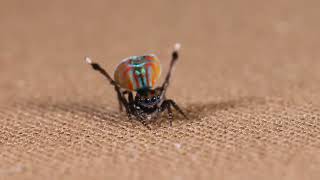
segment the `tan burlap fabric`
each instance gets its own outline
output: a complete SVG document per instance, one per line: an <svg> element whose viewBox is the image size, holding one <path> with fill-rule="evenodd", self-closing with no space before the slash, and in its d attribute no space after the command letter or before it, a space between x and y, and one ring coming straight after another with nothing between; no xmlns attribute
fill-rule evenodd
<svg viewBox="0 0 320 180"><path fill-rule="evenodd" d="M0 179L172 179L176 180L197 179L320 179L320 40L319 1L313 1L140 1L120 2L94 1L0 1ZM182 43L181 58L176 67L168 94L190 115L189 121L176 114L173 126L169 126L165 114L149 130L137 122L128 120L125 115L118 112L118 106L113 89L99 74L93 71L84 62L83 56L89 55L112 73L118 62L128 56L155 52L163 64L164 74L167 70L172 47L175 42Z"/></svg>

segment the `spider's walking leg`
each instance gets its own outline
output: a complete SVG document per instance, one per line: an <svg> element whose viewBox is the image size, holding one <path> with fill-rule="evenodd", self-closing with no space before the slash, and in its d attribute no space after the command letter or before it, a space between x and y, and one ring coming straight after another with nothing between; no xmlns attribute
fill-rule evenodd
<svg viewBox="0 0 320 180"><path fill-rule="evenodd" d="M90 64L93 69L101 73L115 88L116 94L117 92L118 100L120 101L119 104L121 104L120 106L120 110L122 109L122 104L125 108L127 113L130 114L130 110L128 106L128 103L126 99L122 93L121 92L120 87L110 76L99 64L92 62L92 60L88 57L85 58L85 59L88 64Z"/></svg>
<svg viewBox="0 0 320 180"><path fill-rule="evenodd" d="M169 104L167 107L168 111L168 115L169 121L170 126L172 126L173 116L172 109L171 111L171 107Z"/></svg>
<svg viewBox="0 0 320 180"><path fill-rule="evenodd" d="M187 119L189 119L186 115L182 110L173 100L169 99L169 100L164 101L170 104L182 115Z"/></svg>
<svg viewBox="0 0 320 180"><path fill-rule="evenodd" d="M133 94L132 92L128 92L129 94L128 95L128 99L129 103L132 103L133 105L134 101Z"/></svg>
<svg viewBox="0 0 320 180"><path fill-rule="evenodd" d="M144 119L140 118L139 117L139 121L146 127L150 130L151 130L151 127L149 125Z"/></svg>
<svg viewBox="0 0 320 180"><path fill-rule="evenodd" d="M169 70L167 74L164 82L161 87L162 91L161 96L164 97L167 89L169 85L169 81L171 76L171 73L175 64L178 59L179 55L178 56L178 51L180 48L180 44L176 43L178 44L175 44L174 51L172 53L172 58L170 64Z"/></svg>
<svg viewBox="0 0 320 180"><path fill-rule="evenodd" d="M171 103L168 101L164 101L164 103L162 105L162 111L167 110L168 112L168 117L170 126L172 126L173 116L172 110L171 107Z"/></svg>
<svg viewBox="0 0 320 180"><path fill-rule="evenodd" d="M122 92L122 96L125 98L127 93L128 95L128 101L127 99L128 103L128 107L129 106L131 105L133 101L133 97L132 92L126 90ZM119 111L122 112L123 110L123 104L121 100L121 96L118 96L119 107ZM130 106L129 109L131 109ZM132 110L131 111L132 113Z"/></svg>
<svg viewBox="0 0 320 180"><path fill-rule="evenodd" d="M135 112L135 115L138 121L140 122L146 127L150 130L151 130L151 128L145 119L142 115L141 113L137 112Z"/></svg>
<svg viewBox="0 0 320 180"><path fill-rule="evenodd" d="M128 118L131 119L132 118L132 114L133 116L135 112L134 106L134 102L133 93L129 91L125 91L127 94L128 92L128 105L130 112L130 114L128 114Z"/></svg>
<svg viewBox="0 0 320 180"><path fill-rule="evenodd" d="M122 101L121 96L117 95L118 100L119 104L119 111L122 112L123 110L123 105Z"/></svg>

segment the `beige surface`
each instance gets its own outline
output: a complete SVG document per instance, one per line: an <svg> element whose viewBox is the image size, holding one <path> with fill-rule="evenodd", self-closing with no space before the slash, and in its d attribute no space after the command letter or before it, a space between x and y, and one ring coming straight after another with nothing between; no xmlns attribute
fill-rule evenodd
<svg viewBox="0 0 320 180"><path fill-rule="evenodd" d="M0 1L0 179L160 179L289 179L320 179L320 72L320 39L319 2L313 1L230 1L134 1L119 3L103 1L70 1L66 2L20 1ZM168 95L176 100L192 117L189 121L177 116L172 128L163 118L153 124L153 130L148 130L139 123L128 121L124 115L118 113L116 98L112 88L100 75L90 69L83 61L84 55L89 55L104 66L111 73L119 61L128 56L153 52L158 55L166 71L169 63L170 50L175 42L180 42L183 46Z"/></svg>

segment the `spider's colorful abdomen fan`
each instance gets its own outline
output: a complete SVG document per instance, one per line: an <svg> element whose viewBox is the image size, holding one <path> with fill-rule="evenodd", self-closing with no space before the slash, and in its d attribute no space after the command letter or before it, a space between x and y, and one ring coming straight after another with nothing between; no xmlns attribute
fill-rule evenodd
<svg viewBox="0 0 320 180"><path fill-rule="evenodd" d="M156 56L152 55L145 55L143 56L133 56L123 60L117 67L114 74L114 78L117 83L123 88L133 91L138 91L136 90L147 88L151 88L155 86L156 82L159 78L161 73L161 67L160 62Z"/></svg>

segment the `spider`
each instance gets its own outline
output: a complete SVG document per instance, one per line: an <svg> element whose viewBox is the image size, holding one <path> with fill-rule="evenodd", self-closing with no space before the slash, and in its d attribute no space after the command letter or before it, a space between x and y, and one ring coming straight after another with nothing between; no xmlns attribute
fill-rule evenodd
<svg viewBox="0 0 320 180"><path fill-rule="evenodd" d="M92 61L89 57L85 57L86 62L95 70L99 72L113 85L116 92L119 103L119 110L123 112L123 106L130 120L133 116L134 117L150 130L149 124L151 120L159 116L160 113L167 110L170 127L172 126L173 114L172 107L187 119L188 118L178 105L171 99L166 99L166 94L172 70L178 58L178 51L180 48L180 44L176 44L172 53L172 57L169 70L162 85L159 87L155 87L155 82L159 79L161 72L161 67L160 62L155 55L132 56L125 59L118 65L114 73L114 81L111 77L99 64Z"/></svg>

